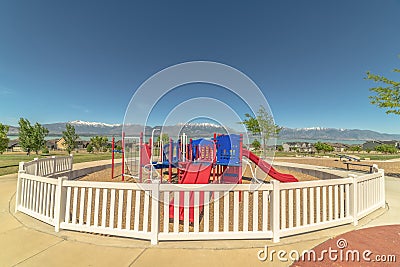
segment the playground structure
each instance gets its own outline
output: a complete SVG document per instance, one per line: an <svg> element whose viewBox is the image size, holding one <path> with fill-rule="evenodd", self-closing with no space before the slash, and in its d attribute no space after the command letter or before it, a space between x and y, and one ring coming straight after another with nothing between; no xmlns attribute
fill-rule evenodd
<svg viewBox="0 0 400 267"><path fill-rule="evenodd" d="M243 176L243 165L250 165L248 161L243 159L244 157L251 161L264 172L274 179L284 182L295 182L299 181L293 175L281 173L277 171L267 162L261 159L256 155L243 147L243 136L238 134L222 135L214 134L213 138L207 139L203 138L192 140L184 132L175 143L171 138L166 145L161 139L157 142L153 142L152 137L146 143L142 132L139 137L126 137L123 133L122 144L122 182L125 177L130 177L141 183L167 183L190 184L206 184L210 183L227 184L241 184ZM114 138L112 147L113 151L113 160L112 177L114 177ZM253 180L259 183L264 183L255 177L252 169Z"/></svg>
<svg viewBox="0 0 400 267"><path fill-rule="evenodd" d="M139 137L126 137L123 133L123 150L122 181L127 177L133 178L137 183L152 184L156 183L177 184L242 184L243 172L243 165L251 166L252 182L260 184L266 183L256 177L250 163L242 158L245 157L274 179L284 182L298 182L294 176L278 172L268 163L250 151L243 148L243 136L238 134L222 135L214 134L213 138L207 139L203 138L192 140L184 132L175 143L171 138L166 145L161 139L154 144L152 135L148 143L144 142L144 136L142 132ZM205 200L204 192L199 192L199 199L195 205L194 192L189 192L189 222L194 224L194 206L198 205L200 214L202 213ZM185 199L183 191L179 197L179 213L175 214L175 198L170 199L169 210L169 218L179 217L180 222L184 220ZM114 160L113 162L112 175L114 175ZM114 140L112 146L114 149Z"/></svg>

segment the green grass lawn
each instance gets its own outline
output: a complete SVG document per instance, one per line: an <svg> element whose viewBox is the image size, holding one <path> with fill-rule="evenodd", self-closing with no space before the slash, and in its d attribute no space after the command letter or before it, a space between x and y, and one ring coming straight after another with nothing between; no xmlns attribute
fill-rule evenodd
<svg viewBox="0 0 400 267"><path fill-rule="evenodd" d="M29 157L24 153L13 152L0 155L0 176L8 174L17 173L18 169L19 162L27 162L32 160L35 158L42 158L52 156L67 156L67 152L60 152L56 152L47 154L41 154L37 155L32 153ZM74 163L87 162L100 160L111 159L111 153L108 152L104 153L98 153L94 154L90 153L81 152L79 153L73 153L74 157ZM117 158L121 158L121 154L118 153L114 155Z"/></svg>
<svg viewBox="0 0 400 267"><path fill-rule="evenodd" d="M371 160L387 160L400 158L400 154L381 154L371 154L365 153L358 156L362 159L369 158Z"/></svg>

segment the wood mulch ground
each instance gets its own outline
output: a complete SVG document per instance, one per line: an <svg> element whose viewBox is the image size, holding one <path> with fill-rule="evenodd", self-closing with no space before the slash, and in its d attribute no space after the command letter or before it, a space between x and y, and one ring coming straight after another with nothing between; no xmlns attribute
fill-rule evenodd
<svg viewBox="0 0 400 267"><path fill-rule="evenodd" d="M91 181L114 182L122 182L121 169L120 165L115 168L114 174L114 178L111 180L111 168L106 169L101 171L92 173L82 177L78 180ZM274 167L278 171L287 174L291 174L297 178L300 181L319 180L316 177L301 173L289 170L282 167ZM256 173L258 179L266 181L270 181L271 177L260 171ZM252 178L251 171L247 167L244 172L244 177ZM131 177L125 177L125 182L136 182ZM164 178L167 179L167 177L165 174ZM247 179L244 179L245 184Z"/></svg>
<svg viewBox="0 0 400 267"><path fill-rule="evenodd" d="M111 180L111 169L106 169L98 172L92 173L80 178L80 180L87 181L118 182L122 182L121 171L120 165L114 170L115 177ZM216 231L224 231L224 198L229 196L229 230L233 232L234 196L232 191L228 196L220 196L219 207L219 229ZM275 168L280 172L294 175L300 181L319 180L315 177L281 168ZM269 212L270 206L267 211L263 206L263 194L258 194L258 230L262 230L263 216L263 210ZM248 223L250 232L253 228L253 193L250 191L248 206ZM140 202L141 202L139 214L140 214L139 229L143 230L144 202L144 198L149 196L141 192L140 195ZM209 223L209 230L214 232L214 207L215 203L211 200L210 204ZM244 202L240 200L239 207L239 231L243 230ZM130 222L130 230L134 227L135 202L136 196L139 192L133 192L132 197L132 208L131 210L132 218ZM109 226L109 221L111 209L111 193L108 189L108 197L106 209L106 225ZM264 173L260 171L256 173L259 180L269 181L272 179ZM100 203L98 219L100 225L102 221L101 209L102 211L102 202L103 194L101 189L100 196ZM164 206L161 204L160 215L160 229L164 229L163 215L164 217ZM93 190L92 196L91 224L94 223L94 202L95 194ZM122 221L122 227L126 228L126 215L124 211ZM246 169L243 176L252 177L250 169ZM199 224L200 231L204 231L204 217ZM127 196L125 193L123 203L124 203L123 210L126 211ZM133 178L125 177L125 182L135 182ZM120 198L116 191L115 200L116 206ZM169 222L169 231L173 232L173 223ZM86 210L84 210L84 223L88 218ZM184 231L182 222L179 226L179 232ZM87 207L88 196L86 191L85 202L85 207ZM117 206L114 209L114 218L117 218ZM148 216L148 229L151 229L150 220ZM76 211L77 215L80 213L79 203ZM192 224L189 228L190 233L194 231ZM73 193L71 199L71 219L72 217L72 205ZM242 183L249 183L249 179L244 179ZM78 193L78 204L80 201L81 195ZM302 210L300 215L302 221L303 215ZM163 193L161 193L160 199L163 199ZM269 219L268 221L268 229L270 229ZM150 217L151 210L147 211ZM115 221L114 227L117 226ZM288 208L289 203L286 204ZM287 218L287 225L289 223Z"/></svg>

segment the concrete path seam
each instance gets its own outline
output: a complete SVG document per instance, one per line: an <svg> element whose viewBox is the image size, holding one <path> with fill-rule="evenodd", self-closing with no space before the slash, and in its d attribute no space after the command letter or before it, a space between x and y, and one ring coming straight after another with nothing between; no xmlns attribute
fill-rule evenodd
<svg viewBox="0 0 400 267"><path fill-rule="evenodd" d="M44 252L49 249L61 243L62 242L64 242L64 240L60 240L60 241L36 253L35 254L30 256L19 262L12 266L17 266L26 261L42 253L43 252Z"/></svg>
<svg viewBox="0 0 400 267"><path fill-rule="evenodd" d="M135 263L139 258L140 257L141 257L143 253L148 249L146 248L144 248L135 258L129 265L129 267L133 266L134 263L135 265Z"/></svg>

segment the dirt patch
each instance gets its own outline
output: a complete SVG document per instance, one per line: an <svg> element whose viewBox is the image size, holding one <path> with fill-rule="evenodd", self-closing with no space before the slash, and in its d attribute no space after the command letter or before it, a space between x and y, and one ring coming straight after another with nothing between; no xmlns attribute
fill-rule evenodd
<svg viewBox="0 0 400 267"><path fill-rule="evenodd" d="M265 231L264 227L270 228L270 220L263 225L263 214L269 214L270 210L270 206L263 206L266 201L262 198L266 197L269 198L269 194L258 193L255 197L252 192L248 192L248 212L247 216L248 220L246 224L244 222L245 210L243 198L245 193L239 193L239 200L238 209L236 212L234 202L236 199L233 191L223 197L221 193L218 203L211 200L209 207L208 226L210 231L223 231L226 225L224 220L228 220L228 225L229 231L234 231L234 223L233 216L237 211L239 221L238 230L242 231L246 228L251 231L252 230ZM147 229L151 230L150 219L151 210L145 212L143 202L150 196L143 192L133 191L131 197L131 220L126 221L127 197L126 192L123 193L123 201L122 228L137 229L143 230L147 221ZM98 211L95 211L95 193L93 189L92 194L92 207L90 211L90 218L85 208L83 219L86 223L89 217L92 225L95 223L95 217L97 214L97 225L104 223L110 226L110 214L114 213L114 218L118 217L119 190L112 191L108 190L106 203L103 202L103 189L99 191L100 195ZM111 178L111 168L89 174L79 180L88 181L115 182L122 182L121 169L120 166L114 169L114 179ZM280 172L293 175L300 181L318 180L318 178L312 176L278 167L276 170ZM299 219L303 220L303 200L302 195L306 192L303 191L299 192L294 192L294 202L296 198L296 194L302 194L299 198L301 210L298 210L293 213L299 212ZM73 204L74 191L72 193L70 207L71 221L75 212L77 221L80 211L80 205L77 205L74 213ZM169 205L166 206L160 203L160 229L164 230L164 212L170 212L165 210L165 207L169 208ZM257 178L268 182L271 178L260 170L256 172ZM244 173L249 179L244 178L243 183L247 183L251 180L252 174L249 168L246 168ZM202 233L205 228L205 219L203 214L199 224L199 229ZM253 218L254 200L258 202L258 216ZM286 201L286 211L287 215L285 224L289 226L289 203ZM174 232L174 226L173 219L170 219L168 227L169 232ZM228 203L229 213L224 213L225 198L229 198ZM218 229L214 229L216 213L214 212L218 212ZM85 207L87 207L88 201L88 192L86 192L84 197ZM181 221L178 227L180 232L184 232L184 226ZM129 177L125 177L125 182L135 182L135 180ZM113 208L111 202L111 194L114 194L115 201ZM136 210L139 214L139 221L134 221ZM191 223L189 226L189 232L194 232L194 227ZM77 192L77 203L80 203L81 194ZM102 214L103 204L105 205L105 209L104 220ZM117 227L117 222L113 221L112 227ZM162 192L160 197L163 199L166 192ZM169 200L173 200L173 196L170 192ZM285 192L285 197L288 201L288 192ZM164 175L164 179L167 180L167 175ZM215 197L211 192L210 197ZM137 206L136 201L141 203ZM257 218L257 223L253 220ZM218 208L214 207L217 204ZM127 225L128 221L130 225Z"/></svg>
<svg viewBox="0 0 400 267"><path fill-rule="evenodd" d="M111 179L111 168L105 169L101 171L92 173L82 177L78 180L90 181L113 182L122 182L121 169L120 165L114 169L114 177L115 178ZM299 181L303 181L318 180L316 177L298 172L292 171L285 168L279 167L274 168L281 173L290 174L296 177ZM269 182L272 178L260 170L256 174L256 178ZM251 181L252 174L249 168L246 168L243 176L249 178ZM136 182L131 177L125 176L125 182ZM168 179L168 175L164 175L164 180ZM243 181L245 184L248 179L244 179ZM172 173L176 173L176 169L174 169ZM253 173L254 171L254 164L253 167Z"/></svg>

